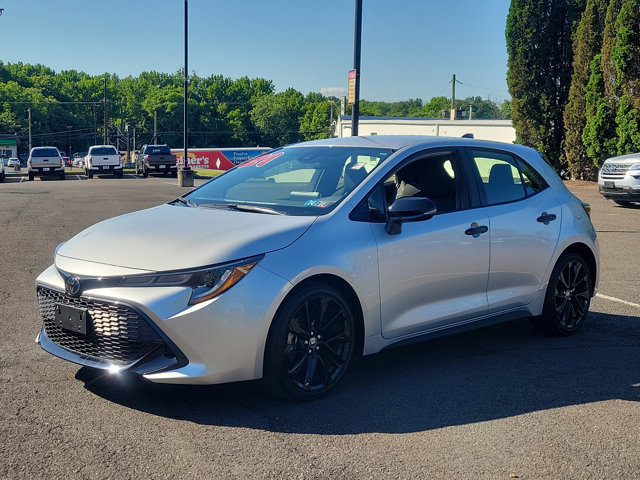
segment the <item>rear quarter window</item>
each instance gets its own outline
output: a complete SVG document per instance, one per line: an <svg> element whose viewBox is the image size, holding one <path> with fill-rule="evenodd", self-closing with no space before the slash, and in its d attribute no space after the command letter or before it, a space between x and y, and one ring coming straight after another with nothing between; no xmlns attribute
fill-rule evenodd
<svg viewBox="0 0 640 480"><path fill-rule="evenodd" d="M40 149L34 149L32 152L32 157L46 157L59 156L59 151L58 153L57 149L51 148L44 148Z"/></svg>
<svg viewBox="0 0 640 480"><path fill-rule="evenodd" d="M115 148L116 147L101 147L97 148L92 148L89 153L92 155L117 155L118 153Z"/></svg>

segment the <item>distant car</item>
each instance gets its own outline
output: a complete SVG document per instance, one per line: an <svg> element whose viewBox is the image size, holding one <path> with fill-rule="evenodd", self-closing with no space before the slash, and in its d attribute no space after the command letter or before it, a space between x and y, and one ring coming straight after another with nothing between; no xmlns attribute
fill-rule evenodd
<svg viewBox="0 0 640 480"><path fill-rule="evenodd" d="M41 176L39 177L57 175L61 180L65 180L65 174L64 163L59 151L56 147L48 146L43 147L35 147L31 149L27 164L29 181L33 181L35 176Z"/></svg>
<svg viewBox="0 0 640 480"><path fill-rule="evenodd" d="M355 356L373 354L389 347L502 321L529 318L545 333L566 336L576 333L584 324L599 277L598 244L587 206L574 196L536 150L520 145L447 137L374 136L337 138L290 145L251 159L165 205L128 214L96 224L56 248L54 263L35 281L43 326L38 339L43 349L71 362L108 371L137 373L154 382L203 384L262 379L277 394L298 399L315 399L335 387ZM113 245L132 245L136 248L117 248Z"/></svg>
<svg viewBox="0 0 640 480"><path fill-rule="evenodd" d="M86 176L91 179L96 174L110 173L118 177L122 178L124 165L121 156L114 146L110 145L95 145L90 147L88 152L84 159L84 166Z"/></svg>
<svg viewBox="0 0 640 480"><path fill-rule="evenodd" d="M20 166L20 161L17 157L12 157L8 159L7 166L9 169L20 170L21 164Z"/></svg>
<svg viewBox="0 0 640 480"><path fill-rule="evenodd" d="M152 172L172 175L177 176L176 156L171 151L169 145L144 145L136 158L136 172L146 178Z"/></svg>
<svg viewBox="0 0 640 480"><path fill-rule="evenodd" d="M62 157L62 158L64 162L65 166L71 167L71 161L69 157L65 156Z"/></svg>
<svg viewBox="0 0 640 480"><path fill-rule="evenodd" d="M604 163L599 172L598 178L599 192L606 198L612 200L619 205L624 206L631 204L633 202L640 202L640 152L626 155L609 158Z"/></svg>

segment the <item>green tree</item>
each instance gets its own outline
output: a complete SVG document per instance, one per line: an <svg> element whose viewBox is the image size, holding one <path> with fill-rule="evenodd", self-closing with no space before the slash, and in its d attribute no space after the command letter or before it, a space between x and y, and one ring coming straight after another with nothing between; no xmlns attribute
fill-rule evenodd
<svg viewBox="0 0 640 480"><path fill-rule="evenodd" d="M565 154L569 170L573 178L594 180L597 173L593 159L588 156L587 151L582 139L582 135L587 121L585 92L591 71L591 63L594 57L601 49L605 14L608 2L604 0L588 0L577 30L573 46L573 71L568 102L564 111L564 121L566 133Z"/></svg>
<svg viewBox="0 0 640 480"><path fill-rule="evenodd" d="M263 137L263 144L275 147L292 143L301 140L300 129L300 120L304 98L301 93L292 88L290 88L285 91L274 95L272 94L265 95L257 99L250 114L252 122L261 130Z"/></svg>
<svg viewBox="0 0 640 480"><path fill-rule="evenodd" d="M508 58L507 80L512 99L511 103L513 123L516 130L517 141L541 150L556 169L562 170L564 162L562 147L564 139L563 111L567 102L571 77L572 47L572 34L585 5L585 0L512 0L507 18L506 31Z"/></svg>
<svg viewBox="0 0 640 480"><path fill-rule="evenodd" d="M501 119L510 119L512 118L511 101L509 100L505 100L501 103L500 108Z"/></svg>
<svg viewBox="0 0 640 480"><path fill-rule="evenodd" d="M640 151L640 129L638 112L640 107L640 0L624 0L616 20L616 41L612 49L612 59L616 72L614 94L619 95L616 116L617 151L619 155Z"/></svg>
<svg viewBox="0 0 640 480"><path fill-rule="evenodd" d="M585 100L586 122L582 135L582 139L589 157L593 160L596 167L600 167L604 160L616 152L615 129L615 120L610 100L606 95L601 61L602 55L598 53L592 61L590 67L590 77L585 92Z"/></svg>

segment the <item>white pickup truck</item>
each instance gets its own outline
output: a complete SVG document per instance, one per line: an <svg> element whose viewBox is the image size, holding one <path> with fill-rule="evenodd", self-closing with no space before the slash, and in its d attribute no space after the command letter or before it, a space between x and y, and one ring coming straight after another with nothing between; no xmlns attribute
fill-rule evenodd
<svg viewBox="0 0 640 480"><path fill-rule="evenodd" d="M63 161L59 151L56 147L44 146L46 147L35 147L31 149L27 163L28 177L30 181L33 181L36 175L41 177L44 176L57 175L61 180L65 180L65 171Z"/></svg>
<svg viewBox="0 0 640 480"><path fill-rule="evenodd" d="M95 145L90 147L87 154L84 159L85 174L89 178L93 178L93 174L104 174L109 173L121 178L123 177L123 163L120 155L114 146L108 145Z"/></svg>

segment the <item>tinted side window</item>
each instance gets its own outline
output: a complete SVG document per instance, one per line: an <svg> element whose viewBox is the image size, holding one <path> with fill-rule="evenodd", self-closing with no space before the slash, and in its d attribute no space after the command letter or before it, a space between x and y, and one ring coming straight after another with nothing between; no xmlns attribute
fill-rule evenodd
<svg viewBox="0 0 640 480"><path fill-rule="evenodd" d="M463 193L465 186L457 154L449 152L444 152L426 156L416 160L406 165L385 181L385 192L389 205L398 198L407 197L429 197L437 207L438 214L458 210L464 207L466 197ZM389 191L389 185L395 186L395 191Z"/></svg>
<svg viewBox="0 0 640 480"><path fill-rule="evenodd" d="M520 173L517 160L510 155L489 151L481 151L475 150L471 152L474 164L478 172L487 201L489 205L509 202L519 200L526 197L525 190Z"/></svg>
<svg viewBox="0 0 640 480"><path fill-rule="evenodd" d="M530 196L548 187L548 185L539 173L530 166L524 162L518 159L518 166L520 170L522 176L522 180L524 184L527 196Z"/></svg>

